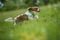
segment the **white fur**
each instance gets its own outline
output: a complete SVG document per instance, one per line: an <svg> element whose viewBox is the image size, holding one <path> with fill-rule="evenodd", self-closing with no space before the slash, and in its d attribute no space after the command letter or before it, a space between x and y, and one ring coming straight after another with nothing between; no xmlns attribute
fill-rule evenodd
<svg viewBox="0 0 60 40"><path fill-rule="evenodd" d="M41 9L36 10L39 11Z"/></svg>
<svg viewBox="0 0 60 40"><path fill-rule="evenodd" d="M16 24L15 20L13 25L15 26Z"/></svg>
<svg viewBox="0 0 60 40"><path fill-rule="evenodd" d="M38 15L35 14L34 18L33 15L28 11L26 11L25 14L27 15L29 20L38 19ZM39 12L39 9L38 10ZM34 13L35 13L35 12L34 11Z"/></svg>
<svg viewBox="0 0 60 40"><path fill-rule="evenodd" d="M25 13L28 17L29 20L33 20L33 15L28 11L25 12Z"/></svg>
<svg viewBox="0 0 60 40"><path fill-rule="evenodd" d="M13 18L11 17L4 20L6 22L12 22L13 20Z"/></svg>
<svg viewBox="0 0 60 40"><path fill-rule="evenodd" d="M11 17L8 18L3 21L8 22L14 22L14 27L16 25L16 21L15 23L16 17L15 19Z"/></svg>
<svg viewBox="0 0 60 40"><path fill-rule="evenodd" d="M39 18L38 15L34 15L36 16L33 18L38 19Z"/></svg>

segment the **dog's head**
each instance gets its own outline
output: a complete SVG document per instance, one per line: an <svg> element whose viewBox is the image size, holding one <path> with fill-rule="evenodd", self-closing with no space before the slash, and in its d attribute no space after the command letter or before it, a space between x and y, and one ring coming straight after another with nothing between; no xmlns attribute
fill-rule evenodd
<svg viewBox="0 0 60 40"><path fill-rule="evenodd" d="M28 10L31 11L40 12L40 9L37 7L29 7Z"/></svg>

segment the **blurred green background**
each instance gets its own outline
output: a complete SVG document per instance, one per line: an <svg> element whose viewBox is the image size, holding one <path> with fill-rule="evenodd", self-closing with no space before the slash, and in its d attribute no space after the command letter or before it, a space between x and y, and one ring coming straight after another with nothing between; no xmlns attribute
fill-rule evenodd
<svg viewBox="0 0 60 40"><path fill-rule="evenodd" d="M60 0L0 0L0 1L1 2L2 2L3 6L3 8L0 8L0 11L5 11L18 9L30 7L35 6L42 6L50 4L55 4L59 2L60 2ZM1 7L1 3L0 3L0 4Z"/></svg>
<svg viewBox="0 0 60 40"><path fill-rule="evenodd" d="M60 0L0 0L1 4L0 2L0 40L60 40ZM22 14L26 12L28 7L35 7L36 6L40 8L40 10L39 15L38 13L39 19L37 20L30 21L32 20L26 21L26 23L18 24L15 26L13 26L13 22L4 22L5 19L10 17L14 17L18 15ZM3 5L1 8L2 3Z"/></svg>

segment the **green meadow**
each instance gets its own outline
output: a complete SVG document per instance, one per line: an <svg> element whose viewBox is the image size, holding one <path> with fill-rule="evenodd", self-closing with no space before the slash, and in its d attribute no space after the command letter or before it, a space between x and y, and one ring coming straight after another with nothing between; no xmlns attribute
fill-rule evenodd
<svg viewBox="0 0 60 40"><path fill-rule="evenodd" d="M59 34L60 28L59 30L60 23L59 19L60 21L60 15L59 17L60 13L59 15L60 11L59 12L60 8L59 10L60 6L56 5L57 6L53 5L48 5L46 6L41 6L40 8L40 12L38 12L39 19L37 20L30 20L26 21L21 24L17 24L15 27L13 24L13 22L4 22L5 19L10 17L14 17L13 18L18 15L25 13L27 10L25 9L18 9L10 11L2 12L0 12L0 40L60 40L59 38L60 32Z"/></svg>

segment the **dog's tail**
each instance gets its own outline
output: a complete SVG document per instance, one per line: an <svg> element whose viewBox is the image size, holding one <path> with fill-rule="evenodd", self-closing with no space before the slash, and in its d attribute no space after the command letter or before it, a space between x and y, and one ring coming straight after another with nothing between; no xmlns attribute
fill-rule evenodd
<svg viewBox="0 0 60 40"><path fill-rule="evenodd" d="M14 18L10 17L4 20L6 22L13 22L14 20Z"/></svg>

